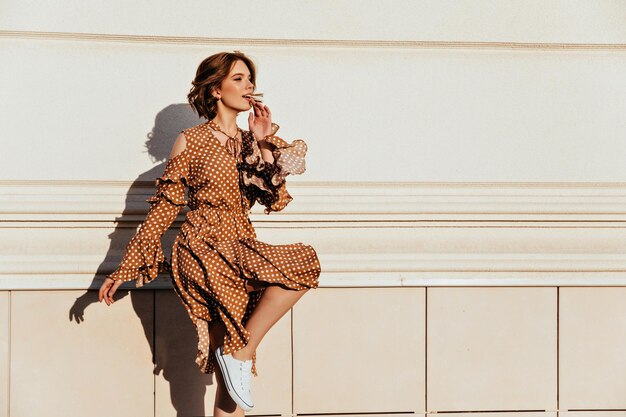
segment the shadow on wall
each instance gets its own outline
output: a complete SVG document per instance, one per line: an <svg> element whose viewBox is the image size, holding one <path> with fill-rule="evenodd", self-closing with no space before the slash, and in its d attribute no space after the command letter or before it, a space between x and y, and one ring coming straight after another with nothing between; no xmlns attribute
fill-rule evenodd
<svg viewBox="0 0 626 417"><path fill-rule="evenodd" d="M156 316L143 290L150 291L150 284L146 284L141 291L117 290L114 297L115 302L129 295L135 312L141 321L146 339L146 347L151 349L154 366L154 376L163 372L163 378L169 382L171 402L179 415L204 415L204 401L207 385L213 384L213 376L201 373L195 362L197 350L197 333L184 308L174 291L162 290L154 290L154 303L159 305ZM70 309L70 318L79 323L84 320L84 312L91 303L98 303L98 291L105 276L116 268L121 260L121 253L114 257L115 248L125 248L136 231L125 226L129 216L136 214L137 190L146 181L153 182L163 173L176 137L184 129L207 121L198 117L188 104L174 104L168 106L157 114L152 131L147 134L146 146L147 152L153 161L162 161L158 165L138 176L127 192L125 207L121 217L116 219L117 226L110 236L110 246L104 261L99 266L88 291L78 298ZM167 259L171 260L171 248L177 230L170 229L164 234L163 247ZM144 213L150 207L146 200ZM187 212L185 207L181 213ZM158 329L155 335L154 328Z"/></svg>

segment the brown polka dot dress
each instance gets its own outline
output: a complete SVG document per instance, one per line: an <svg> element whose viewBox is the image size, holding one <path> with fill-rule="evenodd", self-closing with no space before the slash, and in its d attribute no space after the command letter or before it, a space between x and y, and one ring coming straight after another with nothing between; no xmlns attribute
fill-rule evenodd
<svg viewBox="0 0 626 417"><path fill-rule="evenodd" d="M286 188L286 175L304 173L307 144L299 138L289 144L275 134L280 127L273 122L271 134L264 139L272 145L274 163L268 163L262 159L258 143L250 131L241 130L242 140L237 153L233 154L218 140L208 122L184 130L186 145L185 150L169 160L162 176L156 179L157 193L147 200L151 206L145 220L129 243L118 269L107 277L120 281L136 280L136 288L154 280L160 271L169 271L174 288L198 332L198 349L196 362L203 373L214 373L214 347L210 345L209 326L213 320L223 321L227 330L224 340L224 353L231 353L245 347L250 335L244 326L258 302L266 285L275 284L290 290L317 288L321 268L317 254L312 246L299 243L272 245L259 241L248 215L256 201L265 207L265 214L283 209L293 199ZM187 204L191 208L172 247L171 264L165 258L160 238ZM255 351L252 372L257 376Z"/></svg>

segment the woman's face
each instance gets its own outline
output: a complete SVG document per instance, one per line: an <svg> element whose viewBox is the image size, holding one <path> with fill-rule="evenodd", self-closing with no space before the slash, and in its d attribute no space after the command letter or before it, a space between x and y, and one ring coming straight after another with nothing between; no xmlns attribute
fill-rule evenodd
<svg viewBox="0 0 626 417"><path fill-rule="evenodd" d="M242 97L245 95L253 93L255 87L250 80L250 71L243 61L239 60L234 63L229 74L222 82L220 88L216 89L217 94L221 97L221 102L223 106L232 108L237 111L248 111L252 106L252 99Z"/></svg>

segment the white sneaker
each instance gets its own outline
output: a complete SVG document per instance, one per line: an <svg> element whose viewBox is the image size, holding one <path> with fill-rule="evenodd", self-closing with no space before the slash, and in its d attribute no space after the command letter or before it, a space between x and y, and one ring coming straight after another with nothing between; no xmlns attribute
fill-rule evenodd
<svg viewBox="0 0 626 417"><path fill-rule="evenodd" d="M215 350L215 357L222 373L227 390L234 401L245 411L250 411L253 406L253 402L251 392L251 376L252 360L241 361L236 359L230 354L224 355L222 345Z"/></svg>

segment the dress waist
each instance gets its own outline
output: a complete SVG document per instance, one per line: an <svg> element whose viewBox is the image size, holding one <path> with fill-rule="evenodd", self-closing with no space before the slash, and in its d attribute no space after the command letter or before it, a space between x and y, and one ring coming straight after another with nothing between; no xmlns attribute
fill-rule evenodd
<svg viewBox="0 0 626 417"><path fill-rule="evenodd" d="M181 231L186 238L190 240L227 240L236 239L240 237L246 237L255 236L255 234L248 216L239 208L234 208L224 204L217 205L207 204L201 204L187 213L186 220L183 225Z"/></svg>

